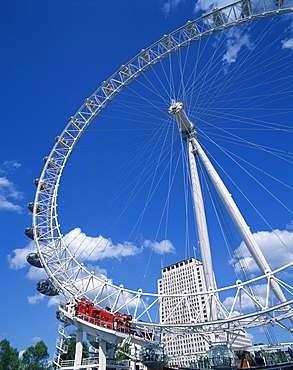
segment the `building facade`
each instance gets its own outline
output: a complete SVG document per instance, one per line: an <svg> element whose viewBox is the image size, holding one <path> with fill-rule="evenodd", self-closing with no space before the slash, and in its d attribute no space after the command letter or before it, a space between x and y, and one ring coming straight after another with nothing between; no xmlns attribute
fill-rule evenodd
<svg viewBox="0 0 293 370"><path fill-rule="evenodd" d="M158 281L158 293L164 295L172 295L181 294L181 297L172 296L163 299L161 303L160 312L160 321L162 324L202 322L206 321L210 321L211 317L210 307L204 295L194 295L192 294L207 291L204 275L203 265L201 261L193 257L163 268L162 269L162 277ZM209 343L222 342L226 341L224 336L216 338L213 334L206 338L191 331L189 332L185 331L184 333L180 332L176 335L163 334L162 341L170 358L169 365L182 367L197 366L200 355L204 356L210 347ZM235 346L247 346L251 345L251 341L245 338L245 332L235 342ZM188 299L183 298L185 293Z"/></svg>
<svg viewBox="0 0 293 370"><path fill-rule="evenodd" d="M158 280L158 293L168 295L185 293L186 295L202 291L206 291L206 287L202 262L194 258L190 258L185 260L163 268L162 271L162 278ZM202 296L194 296L186 300L176 297L169 297L161 302L160 317L160 321L167 324L178 323L190 323L196 316L199 321L207 321L209 316L208 307L205 306L205 298ZM193 333L184 333L170 338L170 336L163 336L162 341L170 358L170 365L177 366L187 366L196 362L197 358L194 353L205 353L208 349L208 344L200 335Z"/></svg>

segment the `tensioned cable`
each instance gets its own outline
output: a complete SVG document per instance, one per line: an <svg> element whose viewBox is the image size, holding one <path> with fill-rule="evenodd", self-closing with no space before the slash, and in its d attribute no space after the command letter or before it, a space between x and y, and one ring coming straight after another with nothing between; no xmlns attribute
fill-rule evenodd
<svg viewBox="0 0 293 370"><path fill-rule="evenodd" d="M145 170L142 170L142 171L138 177L136 181L136 185L131 187L131 192L129 196L125 206L124 205L124 210L122 209L119 213L117 221L120 219L123 214L125 209L127 208L129 203L131 203L135 197L136 197L140 190L139 189L136 189L139 183L141 183L142 175L144 174ZM160 162L160 160L158 160L158 163L157 166ZM153 174L151 173L150 174L153 178ZM131 236L130 234L129 239ZM123 248L122 251L123 253Z"/></svg>
<svg viewBox="0 0 293 370"><path fill-rule="evenodd" d="M142 147L140 147L140 151L142 152Z"/></svg>
<svg viewBox="0 0 293 370"><path fill-rule="evenodd" d="M233 83L231 85L231 80L235 85L235 79L234 77L237 72L236 78L236 82L237 81L241 80L243 75L246 71L244 70L239 72L240 69L243 64L248 60L250 60L247 58L252 58L252 52L256 53L255 52L256 45L260 43L265 36L270 30L269 26L267 26L265 32L263 31L259 40L254 40L255 47L253 48L253 52L252 50L248 51L248 55L245 54L247 54L246 49L242 49L244 50L238 54L237 59L241 58L242 55L247 55L241 63L238 63L236 67L232 68L232 73L228 73L230 78L226 78L224 82L221 89L217 86L217 95L215 95L211 94L209 100L210 98L211 103L216 97L217 99L226 87L227 86L233 85ZM248 26L248 23L242 30L242 34L243 34ZM263 48L262 50L262 54L264 52ZM251 68L251 66L248 67ZM255 23L254 26L255 28ZM255 59L254 62L255 64ZM222 69L223 71L223 66ZM239 90L239 85L238 88Z"/></svg>
<svg viewBox="0 0 293 370"><path fill-rule="evenodd" d="M235 82L235 77L238 82L242 77L244 73L245 75L246 70L241 70L244 63L250 58L252 54L252 50L247 49L247 45L245 48L240 49L237 58L237 63L235 67L235 65L231 66L232 63L228 66L233 69L228 74L228 79L227 74L221 89L217 88L217 93L216 98L218 98L220 93L227 87L225 86L232 86L231 81ZM234 29L230 32L239 32L241 37L248 35L256 26L257 22L251 26L249 22L243 26L239 28ZM255 51L255 49L259 43L260 43L267 33L269 29L269 25L267 25L265 30L264 28L258 38L253 40L254 46L253 50ZM222 66L221 70L223 73L226 68L222 60ZM214 99L216 97L213 95L211 95L211 99ZM254 54L254 59L255 61L255 52ZM248 29L248 33L244 33L247 31ZM232 37L234 36L232 33ZM241 85L243 82L241 81ZM251 66L248 67L251 68ZM239 85L238 88L239 90Z"/></svg>
<svg viewBox="0 0 293 370"><path fill-rule="evenodd" d="M213 159L231 181L245 198L252 207L259 215L267 225L270 229L276 236L279 240L283 246L285 246L289 253L293 255L293 253L275 231L265 218L249 199L235 182L231 177L223 168L214 157ZM264 189L279 203L293 215L293 211L291 210L282 202L270 191L248 171L235 160L234 155L232 156L226 150L215 143L214 144L221 150L235 163L246 173L256 182Z"/></svg>
<svg viewBox="0 0 293 370"><path fill-rule="evenodd" d="M203 179L207 189L208 189L208 193L215 212L222 235L224 241L226 246L231 260L236 257L238 259L238 263L239 269L235 268L236 275L241 273L241 278L247 281L252 279L252 275L250 271L249 267L242 253L241 248L236 248L236 240L237 239L233 238L233 244L227 242L227 236L231 236L232 228L228 225L232 223L229 222L230 218L227 217L226 210L223 205L218 196L216 196L214 187L210 185L210 184L200 161L198 161ZM254 285L250 285L246 287L252 296L260 301L261 301L261 296L258 290L258 287ZM269 342L273 344L274 333L271 327L266 325L265 328L265 333ZM259 308L251 299L251 305L252 303L257 311ZM224 230L223 225L225 224L226 236ZM246 311L241 309L240 305L240 312ZM241 261L241 266L239 266L239 261ZM241 303L239 300L239 306ZM232 249L229 247L231 245Z"/></svg>

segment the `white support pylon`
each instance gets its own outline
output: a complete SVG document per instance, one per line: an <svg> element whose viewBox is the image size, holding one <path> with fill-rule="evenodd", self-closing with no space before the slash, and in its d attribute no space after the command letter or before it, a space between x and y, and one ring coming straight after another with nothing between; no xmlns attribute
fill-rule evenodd
<svg viewBox="0 0 293 370"><path fill-rule="evenodd" d="M208 229L202 192L194 152L194 147L190 136L189 135L194 129L194 125L188 118L183 108L183 103L172 100L172 104L169 108L168 112L174 116L178 124L180 132L186 136L190 174L191 190L194 210L195 214L198 238L201 254L206 285L209 290L215 290L217 289L213 268L210 244ZM213 298L207 307L209 319L211 321L218 319L217 306L216 302Z"/></svg>
<svg viewBox="0 0 293 370"><path fill-rule="evenodd" d="M99 341L99 370L106 370L106 341L105 341L101 339Z"/></svg>
<svg viewBox="0 0 293 370"><path fill-rule="evenodd" d="M74 370L79 370L81 365L82 360L83 344L83 332L81 329L77 329L76 334L76 347L74 365Z"/></svg>
<svg viewBox="0 0 293 370"><path fill-rule="evenodd" d="M203 165L217 192L229 214L243 240L260 270L265 275L267 275L271 288L279 302L286 302L286 298L277 281L271 276L272 271L265 258L260 248L254 238L250 229L225 185L197 140L197 134L193 124L189 119L184 111L182 102L175 102L173 99L168 112L174 116L179 126L180 132L185 135L189 146L189 150L191 150L194 155L199 157ZM209 250L210 246L209 243L203 243L204 245L200 245L204 265L208 271L212 269L211 259L205 257L205 255L210 255L210 250L208 253L201 248L203 247ZM201 189L198 193L194 185L192 191L196 191L193 196L195 210L198 206L197 205L201 197ZM201 217L197 218L197 223L198 233L201 233L201 227L205 222ZM199 212L205 212L202 208ZM207 281L207 287L209 287L209 281ZM290 318L291 322L293 322L293 318ZM202 238L206 239L205 234ZM190 149L190 143L193 147ZM207 231L207 226L204 227Z"/></svg>

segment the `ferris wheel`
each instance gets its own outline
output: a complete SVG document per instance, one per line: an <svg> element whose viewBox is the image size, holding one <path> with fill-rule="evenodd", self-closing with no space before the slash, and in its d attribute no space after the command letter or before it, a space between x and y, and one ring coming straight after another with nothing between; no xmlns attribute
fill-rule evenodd
<svg viewBox="0 0 293 370"><path fill-rule="evenodd" d="M94 92L71 118L47 157L40 178L35 181L37 188L35 199L30 205L33 215L33 227L26 229L26 234L35 240L37 251L27 257L33 265L45 269L49 278L38 283L38 291L48 295L62 294L67 300L86 301L97 309L128 315L133 328L153 334L146 340L155 340L156 333L195 332L199 334L233 332L273 323L290 332L293 300L293 287L284 278L293 264L293 259L287 258L283 264L271 266L259 245L260 233L255 237L253 233L263 230L277 241L279 253L291 257L288 246L278 231L283 214L289 224L292 213L288 199L292 152L290 148L290 126L292 90L292 52L288 14L293 11L293 2L286 0L241 0L205 15L168 34L123 65ZM157 293L157 284L162 268L191 257L201 259L206 278L201 288L193 292ZM186 303L192 321L172 323L171 314L163 319L160 315L161 306L173 299ZM209 318L194 313L194 298L205 300ZM245 218L239 210L240 202L249 200L244 206ZM265 218L261 207L269 211L269 219ZM85 322L84 328L90 327L94 330L91 323Z"/></svg>

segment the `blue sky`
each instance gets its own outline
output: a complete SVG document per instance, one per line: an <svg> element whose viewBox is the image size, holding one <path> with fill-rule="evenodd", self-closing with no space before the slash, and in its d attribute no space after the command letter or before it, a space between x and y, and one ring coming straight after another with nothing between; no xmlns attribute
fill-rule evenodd
<svg viewBox="0 0 293 370"><path fill-rule="evenodd" d="M0 4L2 57L0 61L2 130L0 152L0 208L2 237L1 260L1 294L2 298L1 313L1 338L6 338L21 351L41 338L48 345L52 356L57 335L58 322L55 318L56 305L47 298L40 298L35 289L38 272L31 270L24 262L27 250L32 246L22 231L31 224L31 216L25 205L34 199L35 187L32 180L40 176L43 164L42 158L47 156L53 145L55 137L61 132L68 120L99 85L139 52L170 32L196 17L195 10L198 15L212 7L212 2L149 0L124 1L116 0L18 1L10 0ZM223 43L222 62L226 62L227 71L237 58L241 57L240 51L244 49L253 51L255 43L253 36L259 25L240 34L231 31ZM290 258L293 249L290 212L282 212L280 208L275 208L268 217L274 230L279 230L282 235L286 233L286 249ZM290 166L286 163L279 166L278 157L269 160L262 157L255 166L265 165L265 173L273 168L285 183L290 181ZM164 263L172 263L191 254L193 244L180 255L173 253L177 241L175 235ZM275 135L268 131L253 138L260 144L277 148L281 141L274 142ZM273 113L273 124L292 123L292 115L287 102L281 99L280 103L286 112L285 119ZM144 248L155 250L154 235L147 237L146 228L156 227L149 220L143 235L138 235ZM271 120L264 115L273 100L268 99L265 106L259 105L259 110L248 112L246 118L250 115L266 122ZM293 43L289 33L280 36L278 50L291 50ZM242 142L242 148L232 143L235 155L243 155L243 149L247 150L247 162L255 158L254 150L249 151ZM127 236L117 231L103 236L113 239L114 250ZM272 184L272 189L283 192L282 202L292 203L292 194L287 187L280 191L279 184ZM282 127L284 134L280 148L289 151L292 141L287 128ZM265 195L262 199L256 189L252 202L260 201L268 211L271 206ZM207 60L203 57L201 63L207 63L214 46L221 39L216 39L206 48ZM254 232L265 230L269 233L265 224L251 217L256 224ZM241 177L243 188L253 188L252 181ZM213 113L211 108L210 115L201 116L202 129ZM278 256L273 245L267 256L273 256L272 263ZM110 113L101 118L105 121L116 113L119 103ZM93 236L85 221L83 232ZM258 233L260 239L267 237L267 245L271 242L270 236ZM284 29L290 25L291 20L287 19L282 25ZM68 193L59 195L65 200L71 190L68 186ZM253 272L255 267L244 252ZM288 85L281 85L289 97ZM110 269L110 263L99 267ZM288 82L288 73L281 78ZM228 95L233 94L233 90L226 90ZM260 52L257 57L261 60L263 56ZM244 140L252 140L249 134ZM258 341L264 340L259 333ZM222 70L223 79L227 72ZM245 98L245 88L241 97ZM158 253L158 261L163 257ZM218 107L213 106L215 114ZM224 133L221 140L226 141ZM165 239L161 234L159 241ZM218 1L218 6L225 4ZM212 125L209 129L212 136ZM60 217L65 220L66 214Z"/></svg>

